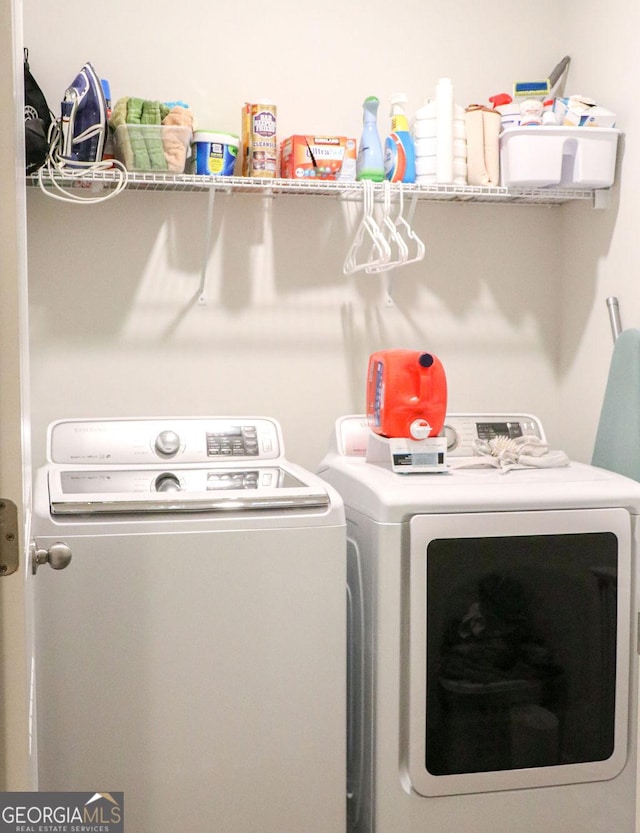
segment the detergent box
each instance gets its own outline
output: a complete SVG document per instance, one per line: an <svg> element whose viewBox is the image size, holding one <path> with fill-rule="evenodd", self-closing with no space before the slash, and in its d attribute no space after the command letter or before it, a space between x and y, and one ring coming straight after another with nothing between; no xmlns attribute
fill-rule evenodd
<svg viewBox="0 0 640 833"><path fill-rule="evenodd" d="M356 177L356 140L340 136L293 135L281 142L281 178L329 181L353 181Z"/></svg>
<svg viewBox="0 0 640 833"><path fill-rule="evenodd" d="M581 126L611 128L616 126L616 114L609 110L596 104L594 100L581 96L571 96L567 97L554 99L553 111L561 125L568 126Z"/></svg>

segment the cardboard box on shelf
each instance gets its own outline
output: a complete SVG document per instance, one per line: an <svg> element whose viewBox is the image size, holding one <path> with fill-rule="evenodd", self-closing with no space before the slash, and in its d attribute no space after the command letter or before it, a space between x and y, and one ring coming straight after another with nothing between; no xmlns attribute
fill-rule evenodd
<svg viewBox="0 0 640 833"><path fill-rule="evenodd" d="M555 98L553 106L553 111L558 119L559 124L566 126L577 126L611 128L615 127L616 121L616 114L609 110L596 104L593 100L580 96L573 96L562 98Z"/></svg>
<svg viewBox="0 0 640 833"><path fill-rule="evenodd" d="M353 181L356 177L356 139L339 136L321 136L296 134L285 139L281 144L281 174L282 178L328 181Z"/></svg>

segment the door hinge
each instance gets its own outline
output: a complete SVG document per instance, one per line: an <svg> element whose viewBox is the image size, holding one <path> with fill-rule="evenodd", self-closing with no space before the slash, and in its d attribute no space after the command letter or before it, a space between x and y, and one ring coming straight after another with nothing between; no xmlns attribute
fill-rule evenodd
<svg viewBox="0 0 640 833"><path fill-rule="evenodd" d="M0 498L0 577L10 575L18 569L19 563L18 514L16 505L10 499Z"/></svg>

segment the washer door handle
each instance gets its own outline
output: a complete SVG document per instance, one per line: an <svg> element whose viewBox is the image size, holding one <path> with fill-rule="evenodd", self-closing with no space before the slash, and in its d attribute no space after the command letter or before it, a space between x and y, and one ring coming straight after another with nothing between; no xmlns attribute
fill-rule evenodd
<svg viewBox="0 0 640 833"><path fill-rule="evenodd" d="M60 570L66 568L69 564L72 558L72 553L70 548L65 542L56 542L48 549L42 548L38 548L36 542L32 541L30 547L30 554L32 570L32 574L35 575L39 566L48 563L53 570Z"/></svg>

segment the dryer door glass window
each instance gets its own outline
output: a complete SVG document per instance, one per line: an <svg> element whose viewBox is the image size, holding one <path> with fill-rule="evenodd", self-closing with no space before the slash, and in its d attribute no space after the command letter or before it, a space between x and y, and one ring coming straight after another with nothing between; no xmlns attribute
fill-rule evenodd
<svg viewBox="0 0 640 833"><path fill-rule="evenodd" d="M620 772L627 755L627 715L629 706L631 522L625 509L597 510L419 517L411 521L410 662L410 772L413 784L420 794L435 795L610 779Z"/></svg>
<svg viewBox="0 0 640 833"><path fill-rule="evenodd" d="M604 760L613 754L615 709L617 586L617 539L612 533L600 533L433 540L427 552L427 655L428 659L426 768L434 775L515 769Z"/></svg>

